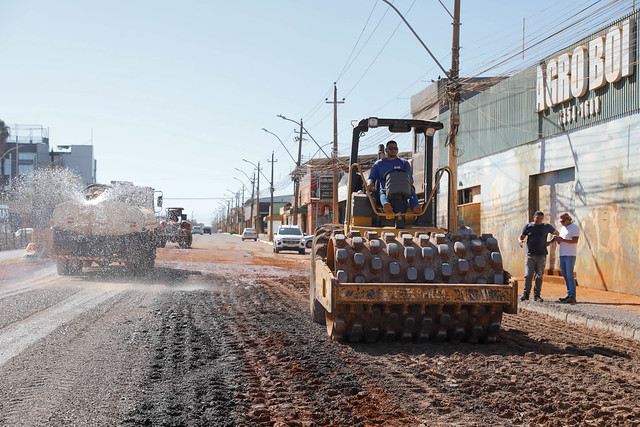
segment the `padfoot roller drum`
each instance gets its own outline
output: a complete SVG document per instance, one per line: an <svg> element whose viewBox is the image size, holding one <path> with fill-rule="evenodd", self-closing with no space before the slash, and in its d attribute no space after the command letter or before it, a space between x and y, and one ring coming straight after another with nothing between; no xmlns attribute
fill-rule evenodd
<svg viewBox="0 0 640 427"><path fill-rule="evenodd" d="M517 284L503 268L497 240L490 235L474 236L462 236L455 234L404 234L399 237L388 231L381 236L373 230L362 236L357 230L346 235L339 229L324 227L316 232L311 289L311 307L314 320L320 322L324 313L328 335L333 339L353 342L387 340L417 341L438 340L458 340L490 342L495 341L499 331L503 312L512 313L516 308Z"/></svg>

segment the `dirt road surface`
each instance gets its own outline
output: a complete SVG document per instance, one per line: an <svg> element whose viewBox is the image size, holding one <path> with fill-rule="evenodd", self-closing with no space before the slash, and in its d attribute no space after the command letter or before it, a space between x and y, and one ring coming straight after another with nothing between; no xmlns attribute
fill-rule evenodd
<svg viewBox="0 0 640 427"><path fill-rule="evenodd" d="M105 271L91 270L78 277L59 277L51 260L29 263L13 259L0 260L0 425L110 425L292 426L547 425L640 426L640 343L529 313L505 316L497 344L343 344L327 340L325 328L312 322L308 312L308 256L291 253L272 254L270 245L221 234L195 236L193 249L184 250L169 246L159 250L155 269L145 277L129 277L117 266Z"/></svg>

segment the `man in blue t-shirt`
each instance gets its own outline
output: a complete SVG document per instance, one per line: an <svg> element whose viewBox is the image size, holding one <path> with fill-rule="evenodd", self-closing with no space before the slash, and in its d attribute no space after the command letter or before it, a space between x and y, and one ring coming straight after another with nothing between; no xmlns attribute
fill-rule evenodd
<svg viewBox="0 0 640 427"><path fill-rule="evenodd" d="M522 246L526 237L527 253L525 263L524 287L521 301L528 300L531 291L532 279L535 273L534 297L535 301L543 301L541 295L542 279L546 262L547 251L546 247L553 242L555 238L559 233L552 225L543 222L544 214L542 211L535 211L533 218L533 222L524 226L521 236L519 238L520 245ZM547 239L548 233L554 236L549 242Z"/></svg>
<svg viewBox="0 0 640 427"><path fill-rule="evenodd" d="M388 213L397 212L405 212L407 208L407 201L400 201L403 203L394 203L394 201L389 201L385 192L384 183L385 175L390 171L396 169L400 169L409 173L410 183L413 184L412 170L410 163L406 160L398 157L398 147L396 142L392 140L387 142L385 150L386 156L376 161L371 170L367 183L369 190L372 191L376 188L376 183L378 183L380 203L382 204L384 211ZM417 196L412 185L411 194L408 203L414 213L419 213L421 210Z"/></svg>

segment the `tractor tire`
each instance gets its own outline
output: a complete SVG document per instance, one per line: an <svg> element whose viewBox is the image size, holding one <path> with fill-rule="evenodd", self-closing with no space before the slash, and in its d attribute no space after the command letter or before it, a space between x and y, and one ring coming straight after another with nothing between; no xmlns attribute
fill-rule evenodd
<svg viewBox="0 0 640 427"><path fill-rule="evenodd" d="M325 325L326 317L326 311L323 305L315 299L315 285L316 281L315 276L315 263L317 258L324 259L326 258L328 243L334 231L343 230L343 226L336 224L326 224L317 228L315 232L312 244L311 259L311 271L309 296L310 300L310 312L312 320L316 323L323 325Z"/></svg>
<svg viewBox="0 0 640 427"><path fill-rule="evenodd" d="M69 275L73 276L77 276L82 274L83 265L83 261L81 260L68 260L69 262L69 268L68 266Z"/></svg>
<svg viewBox="0 0 640 427"><path fill-rule="evenodd" d="M57 273L62 276L66 276L70 275L69 266L69 260L66 259L58 258L56 263L57 269Z"/></svg>

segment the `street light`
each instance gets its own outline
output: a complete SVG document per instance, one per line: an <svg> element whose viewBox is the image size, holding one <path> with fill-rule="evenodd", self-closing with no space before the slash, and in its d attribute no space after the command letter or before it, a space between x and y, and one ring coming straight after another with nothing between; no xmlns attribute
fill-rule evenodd
<svg viewBox="0 0 640 427"><path fill-rule="evenodd" d="M236 177L232 177L236 180L241 183L241 187L242 195L241 199L242 215L242 223L243 227L241 228L245 228L244 213L244 197L245 189L248 193L248 190L242 181ZM238 212L238 216L240 219L240 208Z"/></svg>
<svg viewBox="0 0 640 427"><path fill-rule="evenodd" d="M285 149L289 156L290 156L294 163L298 163L296 161L287 148L281 139L274 133L270 131L265 128L262 128L262 130L270 134L271 134L277 138Z"/></svg>
<svg viewBox="0 0 640 427"><path fill-rule="evenodd" d="M236 211L235 220L238 232L240 229L240 224L239 203L239 191L237 192L231 191L233 190L226 189L226 191L230 192L233 196L235 200Z"/></svg>
<svg viewBox="0 0 640 427"><path fill-rule="evenodd" d="M257 233L258 235L262 230L261 224L260 209L259 187L260 179L260 161L257 165L245 159L242 159L243 161L252 165L257 168L258 172L257 175L256 198L257 203L256 216L256 222L255 220Z"/></svg>
<svg viewBox="0 0 640 427"><path fill-rule="evenodd" d="M17 150L19 147L19 145L16 145L16 146L6 151L5 152L1 157L0 155L0 160L4 158L8 153L14 150Z"/></svg>
<svg viewBox="0 0 640 427"><path fill-rule="evenodd" d="M277 115L282 119L293 122L300 126L299 146L297 166L298 168L300 167L301 159L302 139L303 131L309 136L327 158L331 158L318 143L303 125L302 118L299 123L282 115ZM334 163L333 167L334 171L334 194L333 198L334 210L334 221L337 221L337 217L336 212L338 212L337 208L337 153L334 149ZM297 220L299 183L299 178L296 170L296 175L294 175L295 181L294 210L294 224L297 224Z"/></svg>
<svg viewBox="0 0 640 427"><path fill-rule="evenodd" d="M255 228L255 222L253 222L253 213L254 199L255 179L255 174L253 178L249 177L243 170L236 168L234 169L240 172L241 172L248 178L252 185L251 196L251 204L250 217L251 223ZM243 204L244 206L244 201Z"/></svg>
<svg viewBox="0 0 640 427"><path fill-rule="evenodd" d="M16 141L16 146L6 151L5 152L1 157L0 155L0 160L1 160L8 154L12 151L14 150L18 150L19 146L19 145ZM5 172L4 169L4 162L0 162L0 167L2 175L3 177ZM11 176L11 164L8 166L10 167L10 171L9 173Z"/></svg>
<svg viewBox="0 0 640 427"><path fill-rule="evenodd" d="M253 183L253 178L249 177L244 171L238 168L233 168L236 170L243 173L247 178L248 179Z"/></svg>
<svg viewBox="0 0 640 427"><path fill-rule="evenodd" d="M299 123L282 115L277 115L277 117L279 117L285 120L290 121L296 124L301 127L300 134L300 143L302 140L302 131L304 131L318 147L320 151L322 151L326 158L331 158L322 148L320 145L313 137L303 125L302 118ZM300 157L300 152L299 155L298 165L299 167Z"/></svg>

